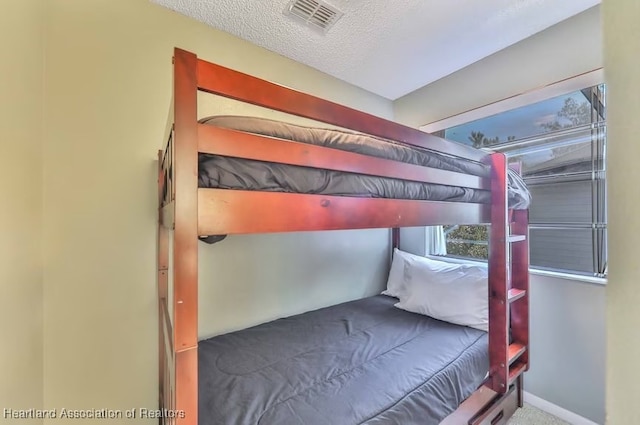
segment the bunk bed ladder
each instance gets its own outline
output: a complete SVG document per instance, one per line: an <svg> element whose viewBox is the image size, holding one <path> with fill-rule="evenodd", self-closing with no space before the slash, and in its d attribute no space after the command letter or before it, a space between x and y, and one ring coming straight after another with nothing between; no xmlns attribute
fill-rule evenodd
<svg viewBox="0 0 640 425"><path fill-rule="evenodd" d="M511 235L517 235L523 239L514 240L511 244L511 261L510 288L508 292L508 301L510 309L510 327L511 331L508 355L509 369L509 383L519 380L518 391L518 400L520 408L523 403L523 396L522 373L529 369L529 244L525 241L529 240L528 221L528 210L513 210L511 224Z"/></svg>
<svg viewBox="0 0 640 425"><path fill-rule="evenodd" d="M528 291L529 281L528 220L528 210L507 210L507 162L504 154L496 153L490 156L492 168L492 201L489 262L489 306L490 326L489 330L490 348L490 376L487 385L499 394L506 393L517 380L518 402L522 406L522 373L529 368L529 296Z"/></svg>

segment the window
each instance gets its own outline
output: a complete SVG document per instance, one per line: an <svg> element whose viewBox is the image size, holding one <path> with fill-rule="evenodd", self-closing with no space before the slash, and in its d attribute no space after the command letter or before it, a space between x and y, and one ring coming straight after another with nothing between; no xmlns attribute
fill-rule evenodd
<svg viewBox="0 0 640 425"><path fill-rule="evenodd" d="M443 130L440 135L448 139L480 148L487 148L506 153L510 164L517 163L532 194L532 203L530 207L530 255L532 268L599 277L606 277L607 261L606 232L607 228L605 183L606 179L605 155L606 141L605 86L598 85ZM466 258L487 259L488 229L484 226L445 226L444 231L447 243L447 255Z"/></svg>

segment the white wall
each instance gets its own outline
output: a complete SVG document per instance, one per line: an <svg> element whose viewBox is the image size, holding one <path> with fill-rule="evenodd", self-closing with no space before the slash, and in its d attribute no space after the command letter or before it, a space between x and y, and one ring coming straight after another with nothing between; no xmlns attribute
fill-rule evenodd
<svg viewBox="0 0 640 425"><path fill-rule="evenodd" d="M391 102L143 0L48 0L46 16L46 87L44 153L44 234L45 272L44 403L46 407L126 409L157 406L156 234L156 151L162 146L172 87L171 57L174 45L195 52L205 59L386 117L392 117ZM382 289L388 256L388 230L231 237L213 246L200 245L201 332L210 335L299 311L366 295ZM52 420L50 424L78 423L78 420ZM155 423L138 419L131 424Z"/></svg>
<svg viewBox="0 0 640 425"><path fill-rule="evenodd" d="M29 425L43 422L37 419L19 420L5 419L3 409L40 409L43 404L43 349L42 224L42 116L43 86L42 82L44 46L43 33L43 2L38 0L5 1L0 18L0 122L1 137L0 146L0 193L2 205L0 209L0 299L2 303L0 310L0 423Z"/></svg>
<svg viewBox="0 0 640 425"><path fill-rule="evenodd" d="M525 390L530 393L599 424L605 424L605 376L606 356L604 345L606 340L605 285L531 274L530 279L530 341L531 347L530 358L531 370L525 374Z"/></svg>
<svg viewBox="0 0 640 425"><path fill-rule="evenodd" d="M416 127L436 121L602 67L602 45L600 25L600 7L598 6L546 30L455 73L403 97L394 103L396 120ZM531 353L531 369L525 376L525 388L528 392L597 423L604 423L605 316L604 311L605 287L577 281L532 275L530 283ZM406 230L402 240L409 250L416 252L424 238L422 230Z"/></svg>
<svg viewBox="0 0 640 425"><path fill-rule="evenodd" d="M640 190L637 185L628 183L640 181L640 169L637 162L640 157L640 145L638 138L640 134L640 25L640 3L635 0L604 0L603 13L605 49L605 76L608 89L608 152L609 230L610 267L607 298L607 424L612 425L640 424L640 410L637 403L640 398L640 365L640 339L637 334L640 327L640 264L636 239L640 232Z"/></svg>

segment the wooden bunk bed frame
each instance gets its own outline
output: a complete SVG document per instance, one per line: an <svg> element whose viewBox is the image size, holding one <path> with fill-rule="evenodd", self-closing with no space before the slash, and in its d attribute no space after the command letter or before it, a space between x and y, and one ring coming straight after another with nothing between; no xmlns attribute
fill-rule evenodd
<svg viewBox="0 0 640 425"><path fill-rule="evenodd" d="M453 224L490 224L489 291L489 327L490 371L486 382L441 424L503 424L522 403L522 373L529 368L528 289L528 210L507 210L506 158L503 154L486 152L438 138L414 129L198 59L193 53L174 49L173 123L170 127L167 148L159 153L158 298L159 320L159 404L166 414L162 422L183 425L198 425L198 236L274 232L372 228L393 228L391 240L394 247L399 246L399 227ZM198 153L206 153L424 182L491 190L491 205L480 204L334 196L198 188ZM299 116L486 164L491 167L491 178L484 178L265 137L198 123L197 106L198 90ZM170 269L170 230L173 234L173 263ZM255 205L260 205L260 217L254 215Z"/></svg>

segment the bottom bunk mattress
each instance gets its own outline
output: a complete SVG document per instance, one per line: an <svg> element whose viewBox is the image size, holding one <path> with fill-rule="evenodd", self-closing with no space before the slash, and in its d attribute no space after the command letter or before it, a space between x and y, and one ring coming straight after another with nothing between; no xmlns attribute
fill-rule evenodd
<svg viewBox="0 0 640 425"><path fill-rule="evenodd" d="M395 308L396 298L379 295L285 318L251 328L201 341L199 347L199 425L282 425L419 424L423 425L438 424L481 385L489 369L488 338L485 332L444 322Z"/></svg>

